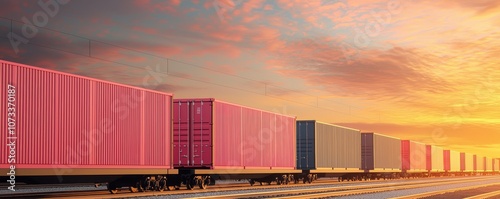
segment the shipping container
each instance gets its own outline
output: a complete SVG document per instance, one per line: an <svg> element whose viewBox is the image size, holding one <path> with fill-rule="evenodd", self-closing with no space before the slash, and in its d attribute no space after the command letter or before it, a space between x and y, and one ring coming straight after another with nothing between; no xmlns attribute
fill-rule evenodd
<svg viewBox="0 0 500 199"><path fill-rule="evenodd" d="M297 168L305 170L327 169L332 170L360 170L361 166L361 135L359 130L311 120L305 121L297 121Z"/></svg>
<svg viewBox="0 0 500 199"><path fill-rule="evenodd" d="M496 158L495 160L494 158L494 171L496 172L500 172L500 159Z"/></svg>
<svg viewBox="0 0 500 199"><path fill-rule="evenodd" d="M392 137L375 133L361 133L361 155L362 153L361 161L363 170L393 171L401 170L401 140L397 138Z"/></svg>
<svg viewBox="0 0 500 199"><path fill-rule="evenodd" d="M486 157L485 159L486 163L485 161L486 168L485 168L487 172L492 172L493 170L493 159L489 157Z"/></svg>
<svg viewBox="0 0 500 199"><path fill-rule="evenodd" d="M444 171L443 152L443 148L431 145L426 145L426 160L427 158L426 165L426 169L429 171L440 172Z"/></svg>
<svg viewBox="0 0 500 199"><path fill-rule="evenodd" d="M477 155L474 154L473 157L473 165L474 171L476 171L478 167L477 162Z"/></svg>
<svg viewBox="0 0 500 199"><path fill-rule="evenodd" d="M402 170L405 171L426 171L426 148L425 144L409 140L401 140L401 150Z"/></svg>
<svg viewBox="0 0 500 199"><path fill-rule="evenodd" d="M445 171L450 172L456 172L460 171L460 154L458 151L450 150L444 150L443 153L444 161L444 165Z"/></svg>
<svg viewBox="0 0 500 199"><path fill-rule="evenodd" d="M476 163L477 164L476 171L478 172L482 172L486 171L486 166L485 168L486 161L486 157L482 156L477 156Z"/></svg>
<svg viewBox="0 0 500 199"><path fill-rule="evenodd" d="M225 102L209 98L204 99L174 99L174 120L173 145L174 167L179 168L241 169L255 169L259 170L282 169L295 169L296 134L295 129L295 117L265 111Z"/></svg>
<svg viewBox="0 0 500 199"><path fill-rule="evenodd" d="M171 167L171 130L172 94L165 93L69 74L0 60L1 67L0 90L0 110L2 117L0 129L10 129L10 137L0 135L0 142L3 147L15 140L15 159L16 175L70 175L143 174L152 173L165 174ZM1 158L1 168L9 167L8 158ZM10 151L0 150L1 157L7 157ZM7 114L11 122L7 123Z"/></svg>
<svg viewBox="0 0 500 199"><path fill-rule="evenodd" d="M474 159L473 154L469 153L460 153L460 170L464 172L470 172L474 171Z"/></svg>

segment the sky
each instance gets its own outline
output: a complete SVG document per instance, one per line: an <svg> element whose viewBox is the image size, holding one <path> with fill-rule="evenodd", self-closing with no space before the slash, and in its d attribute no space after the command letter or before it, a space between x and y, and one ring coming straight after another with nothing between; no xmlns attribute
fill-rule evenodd
<svg viewBox="0 0 500 199"><path fill-rule="evenodd" d="M296 116L300 119L313 119L359 129L365 132L375 132L436 145L455 150L500 158L500 27L500 1L484 0L401 1L397 0L278 0L274 1L254 0L188 0L156 1L152 0L120 1L42 0L38 1L0 0L0 59L172 93L178 98L209 97L262 109Z"/></svg>

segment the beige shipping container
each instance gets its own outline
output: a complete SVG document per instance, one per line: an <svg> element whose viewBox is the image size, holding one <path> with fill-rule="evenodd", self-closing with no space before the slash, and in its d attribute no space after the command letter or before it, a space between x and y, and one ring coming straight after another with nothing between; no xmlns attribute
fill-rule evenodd
<svg viewBox="0 0 500 199"><path fill-rule="evenodd" d="M485 167L485 157L483 156L475 156L477 157L476 162L476 172L484 172L486 168Z"/></svg>
<svg viewBox="0 0 500 199"><path fill-rule="evenodd" d="M493 159L489 157L486 157L486 171L488 172L492 172L493 170L493 161L492 161Z"/></svg>
<svg viewBox="0 0 500 199"><path fill-rule="evenodd" d="M451 150L450 155L451 167L451 171L460 171L460 153L459 151L455 151Z"/></svg>
<svg viewBox="0 0 500 199"><path fill-rule="evenodd" d="M401 139L374 133L361 133L362 142L361 140L362 150L362 170L373 170L396 171L401 170L402 163L401 162Z"/></svg>
<svg viewBox="0 0 500 199"><path fill-rule="evenodd" d="M444 167L443 148L441 147L436 146L432 145L427 145L427 170L436 172L440 172L444 171Z"/></svg>
<svg viewBox="0 0 500 199"><path fill-rule="evenodd" d="M494 171L496 172L500 172L500 159L496 158L498 159L494 159Z"/></svg>
<svg viewBox="0 0 500 199"><path fill-rule="evenodd" d="M297 121L297 167L300 169L313 169L348 170L355 170L359 171L361 167L361 137L360 130L350 128L311 120L307 120L305 121Z"/></svg>
<svg viewBox="0 0 500 199"><path fill-rule="evenodd" d="M461 171L468 172L474 171L474 155L470 153L461 153Z"/></svg>
<svg viewBox="0 0 500 199"><path fill-rule="evenodd" d="M451 172L456 172L460 171L461 167L461 165L460 152L452 150L444 150L444 154L443 152L444 158L444 166L446 171Z"/></svg>

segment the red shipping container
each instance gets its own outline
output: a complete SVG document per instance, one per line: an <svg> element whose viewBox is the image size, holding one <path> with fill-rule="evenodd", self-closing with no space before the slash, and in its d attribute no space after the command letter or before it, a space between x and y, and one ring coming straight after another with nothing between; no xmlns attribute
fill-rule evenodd
<svg viewBox="0 0 500 199"><path fill-rule="evenodd" d="M473 170L476 171L478 166L477 165L477 155L474 154L473 157Z"/></svg>
<svg viewBox="0 0 500 199"><path fill-rule="evenodd" d="M401 151L402 169L405 171L425 171L426 169L426 154L427 150L425 144L416 142L415 141L405 140L401 140Z"/></svg>
<svg viewBox="0 0 500 199"><path fill-rule="evenodd" d="M174 167L179 168L200 168L223 169L295 169L296 144L295 117L278 114L211 99L175 99L174 104L174 143L173 147Z"/></svg>
<svg viewBox="0 0 500 199"><path fill-rule="evenodd" d="M18 175L79 175L83 173L102 174L119 174L123 171L128 172L123 174L165 172L171 168L171 121L172 95L155 91L44 69L0 60L1 67L0 82L0 113L2 117L0 128L4 131L13 126L16 148L15 164ZM0 145L5 146L12 141L3 134L0 138ZM8 168L10 164L7 158L0 158L1 168ZM5 117L9 113L14 113L12 117L16 123L9 123ZM10 151L0 150L1 157L7 157ZM15 91L15 95L7 96Z"/></svg>

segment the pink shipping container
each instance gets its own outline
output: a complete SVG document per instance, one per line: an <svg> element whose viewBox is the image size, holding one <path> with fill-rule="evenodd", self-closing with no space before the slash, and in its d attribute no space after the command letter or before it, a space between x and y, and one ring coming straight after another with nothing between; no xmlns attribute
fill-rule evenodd
<svg viewBox="0 0 500 199"><path fill-rule="evenodd" d="M473 154L467 153L460 153L460 170L464 172L470 172L474 171L474 158Z"/></svg>
<svg viewBox="0 0 500 199"><path fill-rule="evenodd" d="M174 143L173 147L174 155L174 167L181 168L241 169L254 169L258 170L281 169L295 169L296 138L295 125L296 119L293 117L269 112L211 99L175 99L174 104Z"/></svg>
<svg viewBox="0 0 500 199"><path fill-rule="evenodd" d="M440 172L444 171L444 167L443 148L431 145L426 145L426 168L428 171L439 172Z"/></svg>
<svg viewBox="0 0 500 199"><path fill-rule="evenodd" d="M445 150L443 151L444 163L444 167L445 171L452 172L456 172L460 171L460 153L457 151L449 150Z"/></svg>
<svg viewBox="0 0 500 199"><path fill-rule="evenodd" d="M415 141L405 140L401 140L401 148L402 170L405 171L425 171L427 170L426 166L426 148L425 144L416 142Z"/></svg>
<svg viewBox="0 0 500 199"><path fill-rule="evenodd" d="M155 91L108 82L0 60L1 67L0 82L0 112L2 116L0 123L0 128L6 130L12 126L12 136L18 139L10 139L5 136L0 136L0 142L3 147L15 140L16 147L15 157L16 175L70 175L91 174L96 175L117 174L143 174L159 172L166 174L168 169L172 168L171 161L171 117L172 95ZM9 168L9 163L7 158L0 158L1 169ZM0 150L1 157L8 157L9 150ZM7 123L7 114L15 122Z"/></svg>

